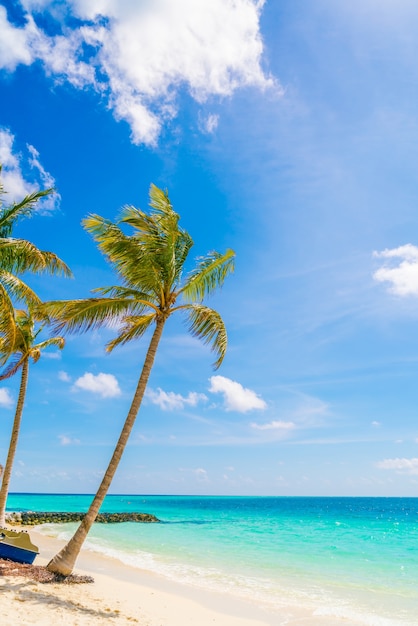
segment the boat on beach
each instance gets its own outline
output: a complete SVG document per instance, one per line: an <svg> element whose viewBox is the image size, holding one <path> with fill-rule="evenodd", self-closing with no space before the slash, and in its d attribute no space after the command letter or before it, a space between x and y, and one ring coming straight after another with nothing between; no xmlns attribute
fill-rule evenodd
<svg viewBox="0 0 418 626"><path fill-rule="evenodd" d="M0 558L7 559L17 562L22 563L32 564L35 558L39 552L38 547L31 542L29 535L26 531L16 531L0 528Z"/></svg>

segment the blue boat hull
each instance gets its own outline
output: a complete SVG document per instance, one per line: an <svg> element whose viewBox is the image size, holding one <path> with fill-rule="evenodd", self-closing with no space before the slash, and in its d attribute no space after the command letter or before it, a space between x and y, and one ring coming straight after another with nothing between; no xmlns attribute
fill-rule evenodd
<svg viewBox="0 0 418 626"><path fill-rule="evenodd" d="M34 560L38 553L13 546L0 542L0 558L9 559L16 562L23 563L32 564Z"/></svg>
<svg viewBox="0 0 418 626"><path fill-rule="evenodd" d="M0 528L0 558L7 559L17 562L22 563L32 564L35 558L39 552L37 547L32 543L28 534L26 531L15 531L4 528Z"/></svg>

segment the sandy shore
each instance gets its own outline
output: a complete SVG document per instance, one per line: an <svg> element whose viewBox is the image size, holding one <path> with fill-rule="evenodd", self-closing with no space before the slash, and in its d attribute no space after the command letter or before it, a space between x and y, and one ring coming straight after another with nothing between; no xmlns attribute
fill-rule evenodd
<svg viewBox="0 0 418 626"><path fill-rule="evenodd" d="M1 624L5 626L17 625L54 624L54 626L115 625L138 624L142 626L260 626L276 623L271 615L263 614L262 610L225 595L208 593L167 581L149 573L125 566L117 561L85 550L79 557L75 573L93 576L94 583L70 585L44 584L13 576L0 577L1 607ZM30 529L31 541L39 547L40 553L34 564L45 565L61 546L61 542Z"/></svg>
<svg viewBox="0 0 418 626"><path fill-rule="evenodd" d="M313 608L293 607L273 612L225 593L214 593L164 579L152 573L127 566L116 560L85 549L79 557L74 574L93 576L94 583L65 585L52 583L44 584L16 576L0 576L0 625L5 626L52 625L57 626L119 626L133 624L141 626L334 626L338 624L346 626L358 626L361 622L320 614ZM46 565L64 543L40 533L35 529L29 528L31 540L40 550L34 565Z"/></svg>

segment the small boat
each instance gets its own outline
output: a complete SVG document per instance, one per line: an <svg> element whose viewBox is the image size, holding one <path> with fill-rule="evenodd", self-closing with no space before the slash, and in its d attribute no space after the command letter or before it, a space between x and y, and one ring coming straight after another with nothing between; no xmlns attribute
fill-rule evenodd
<svg viewBox="0 0 418 626"><path fill-rule="evenodd" d="M31 543L29 535L26 531L21 531L17 532L3 528L0 528L0 558L7 559L17 562L22 563L32 564L35 558L39 552L38 547Z"/></svg>

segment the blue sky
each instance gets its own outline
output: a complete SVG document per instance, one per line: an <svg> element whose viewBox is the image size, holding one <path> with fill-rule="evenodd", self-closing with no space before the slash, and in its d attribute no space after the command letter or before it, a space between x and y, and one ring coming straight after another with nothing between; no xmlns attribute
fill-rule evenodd
<svg viewBox="0 0 418 626"><path fill-rule="evenodd" d="M167 189L184 226L195 239L194 257L231 246L236 252L236 271L210 303L221 312L228 329L229 350L221 369L214 373L210 351L187 335L181 320L170 319L136 425L111 490L116 493L311 495L416 495L418 480L418 187L416 169L418 158L418 38L418 7L416 2L307 0L187 0L144 2L105 0L0 2L0 159L3 163L3 182L13 200L35 187L56 186L57 193L32 219L20 222L16 234L58 254L72 268L75 279L27 276L27 281L44 300L88 296L94 287L114 284L114 275L79 222L91 211L114 220L125 203L146 208L150 182ZM146 340L105 355L103 346L113 335L111 330L67 337L63 353L48 351L32 369L11 491L93 493L106 466L132 397L146 348ZM5 458L17 394L17 379L0 384L1 433L0 460Z"/></svg>

